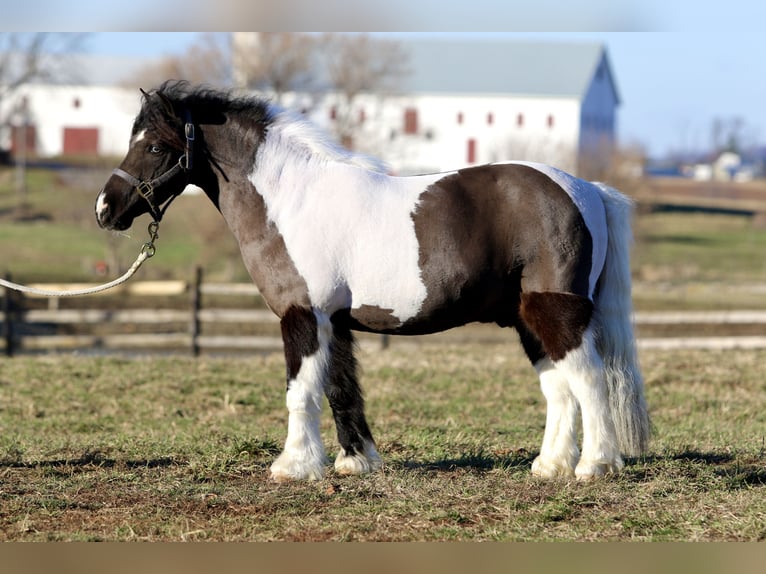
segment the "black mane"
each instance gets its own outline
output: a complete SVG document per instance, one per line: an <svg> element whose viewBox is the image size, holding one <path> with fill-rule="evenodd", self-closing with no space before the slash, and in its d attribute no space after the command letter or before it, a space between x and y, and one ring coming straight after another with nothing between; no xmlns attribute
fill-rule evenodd
<svg viewBox="0 0 766 574"><path fill-rule="evenodd" d="M164 143L175 149L182 150L185 144L184 125L189 118L194 124L223 124L228 116L236 116L241 121L252 126L258 125L262 126L270 120L273 114L270 104L265 100L251 96L234 96L231 91L220 90L206 86L191 86L187 81L169 80L150 92L144 92L144 101L133 125L133 135L144 129L151 131Z"/></svg>

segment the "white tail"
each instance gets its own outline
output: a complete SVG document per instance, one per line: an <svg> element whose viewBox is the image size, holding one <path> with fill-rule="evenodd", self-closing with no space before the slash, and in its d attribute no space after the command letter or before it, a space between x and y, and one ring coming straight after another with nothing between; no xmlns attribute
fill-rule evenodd
<svg viewBox="0 0 766 574"><path fill-rule="evenodd" d="M630 251L632 243L631 221L633 204L630 199L612 188L600 183L596 183L605 207L608 233L608 242L605 266L598 280L594 315L597 337L597 345L604 362L611 412L618 438L620 451L627 456L638 456L646 452L650 433L650 424L643 392L643 380L639 367L636 349L632 318Z"/></svg>

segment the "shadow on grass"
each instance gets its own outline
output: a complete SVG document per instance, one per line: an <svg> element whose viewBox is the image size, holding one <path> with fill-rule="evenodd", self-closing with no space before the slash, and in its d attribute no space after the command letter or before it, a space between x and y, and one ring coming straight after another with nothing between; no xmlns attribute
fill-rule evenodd
<svg viewBox="0 0 766 574"><path fill-rule="evenodd" d="M406 461L402 463L403 468L410 469L449 472L461 469L468 470L490 471L496 469L505 469L528 470L538 453L523 450L504 456L498 456L492 453L479 452L475 453L470 452L454 458L432 461Z"/></svg>
<svg viewBox="0 0 766 574"><path fill-rule="evenodd" d="M20 468L31 469L40 468L91 467L106 468L123 467L131 469L140 468L155 468L175 466L183 463L168 457L162 457L154 459L120 460L105 457L99 452L86 453L79 457L34 461L0 460L0 468Z"/></svg>
<svg viewBox="0 0 766 574"><path fill-rule="evenodd" d="M679 470L687 475L690 480L698 477L702 474L707 473L711 476L725 480L729 489L760 487L766 486L766 466L763 455L755 456L740 456L731 453L713 452L703 452L695 450L689 450L681 452L652 455L642 457L626 459L625 475L627 479L636 482L649 482L671 471L675 476ZM674 472L668 469L675 464L680 462L681 468L676 464Z"/></svg>
<svg viewBox="0 0 766 574"><path fill-rule="evenodd" d="M763 460L763 456L745 458L729 453L689 450L681 452L625 458L625 467L619 476L620 480L636 483L648 483L670 472L667 468L675 462L687 467L690 479L704 469L712 475L725 480L730 489L760 487L766 486L766 465ZM406 469L446 472L461 470L487 471L499 469L529 472L537 453L523 450L506 456L498 456L492 453L478 452L468 452L456 458L428 461L405 461L400 464Z"/></svg>
<svg viewBox="0 0 766 574"><path fill-rule="evenodd" d="M648 243L665 243L683 245L693 245L704 246L716 244L717 240L714 238L686 235L653 235L645 238L644 241Z"/></svg>

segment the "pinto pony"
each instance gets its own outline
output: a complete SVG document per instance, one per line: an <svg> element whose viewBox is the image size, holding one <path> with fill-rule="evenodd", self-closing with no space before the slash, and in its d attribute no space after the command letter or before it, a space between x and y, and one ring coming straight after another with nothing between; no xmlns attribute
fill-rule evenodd
<svg viewBox="0 0 766 574"><path fill-rule="evenodd" d="M465 168L449 172L408 177L389 177L377 162L336 145L302 117L266 101L167 82L157 90L146 94L133 126L128 154L97 196L96 217L103 229L127 230L137 216L149 212L159 222L170 202L190 183L201 188L219 210L239 244L244 264L269 307L280 317L287 371L288 428L284 450L270 468L274 480L319 479L325 474L326 456L320 433L320 409L326 395L334 417L340 449L333 466L339 474L358 474L377 470L382 463L366 419L354 352L353 330L400 335L428 334L476 321L517 328L523 348L538 373L548 408L544 438L531 472L542 477L573 476L585 480L620 470L623 455L638 456L646 450L649 427L631 320L629 257L631 202L606 185L586 182L547 165L516 161ZM582 452L578 448L578 411L582 418Z"/></svg>

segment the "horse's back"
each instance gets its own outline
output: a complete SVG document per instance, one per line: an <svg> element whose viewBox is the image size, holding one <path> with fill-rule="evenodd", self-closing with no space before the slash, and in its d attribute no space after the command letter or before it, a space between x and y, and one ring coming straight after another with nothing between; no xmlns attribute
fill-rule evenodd
<svg viewBox="0 0 766 574"><path fill-rule="evenodd" d="M591 295L603 261L606 242L606 228L604 208L596 186L548 166L522 163L503 163L475 167L457 171L436 182L421 196L419 207L414 216L421 254L421 261L426 268L432 260L437 267L456 266L456 273L474 277L481 272L504 276L523 266L548 263L550 277L539 277L529 289L552 290L559 287L564 278L554 276L572 272L571 266L582 266L587 260L595 270L595 276L577 277L569 287L573 291Z"/></svg>
<svg viewBox="0 0 766 574"><path fill-rule="evenodd" d="M517 319L520 291L563 291L590 297L603 262L605 227L602 203L595 186L547 166L521 163L505 163L472 167L426 179L413 178L408 181L428 181L411 216L418 247L419 275L427 293L415 314L404 321L397 323L387 310L370 306L351 308L350 316L355 328L406 334L430 333L476 321L513 325Z"/></svg>

